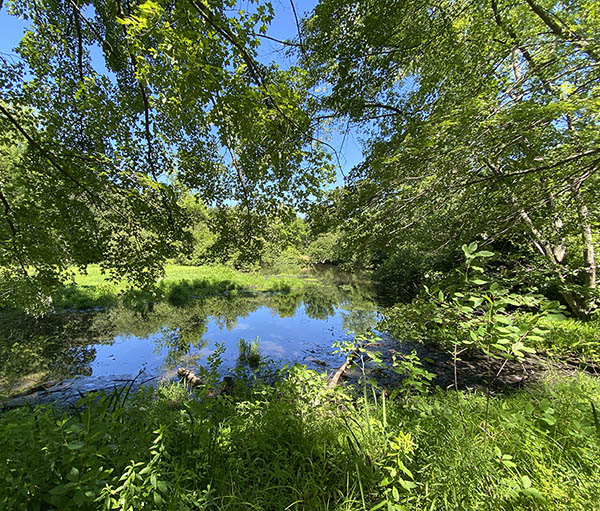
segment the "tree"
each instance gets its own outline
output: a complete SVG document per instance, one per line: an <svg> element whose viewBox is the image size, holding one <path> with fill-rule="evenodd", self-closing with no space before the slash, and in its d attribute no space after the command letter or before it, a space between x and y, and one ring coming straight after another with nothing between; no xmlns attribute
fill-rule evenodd
<svg viewBox="0 0 600 511"><path fill-rule="evenodd" d="M297 259L296 264L300 262L300 251L307 237L306 226L293 209L281 204L280 209L269 214L252 212L248 213L243 206L225 206L217 208L211 211L211 217L210 226L215 238L210 250L213 260L232 265L239 268L250 268L259 265L275 267L286 260L289 264L291 259Z"/></svg>
<svg viewBox="0 0 600 511"><path fill-rule="evenodd" d="M9 13L29 19L29 27L18 47L16 61L1 56L0 101L1 145L9 153L20 153L1 169L3 219L0 264L12 284L4 290L9 296L17 289L33 291L24 295L24 302L31 302L31 294L43 294L69 276L70 269L97 260L116 278L126 276L135 284L149 287L162 272L162 262L191 240L177 190L190 189L199 193L206 205L222 204L227 200L240 204L248 211L268 211L284 200L302 209L332 173L320 144L312 135L309 113L311 101L300 87L302 72L294 68L285 71L256 62L256 50L273 12L269 4L255 4L252 14L242 11L232 16L233 0L134 1L122 0L13 0L8 4Z"/></svg>
<svg viewBox="0 0 600 511"><path fill-rule="evenodd" d="M511 232L524 232L561 288L562 295L574 313L586 317L595 305L596 273L594 230L598 211L598 190L600 95L600 12L595 1L521 0L517 2L494 0L423 2L394 2L321 0L311 17L304 22L304 65L309 69L313 85L323 87L320 119L340 118L367 128L368 139L366 160L353 170L348 188L353 220L361 224L365 243L382 246L418 243L430 250L457 246L475 238L489 241Z"/></svg>

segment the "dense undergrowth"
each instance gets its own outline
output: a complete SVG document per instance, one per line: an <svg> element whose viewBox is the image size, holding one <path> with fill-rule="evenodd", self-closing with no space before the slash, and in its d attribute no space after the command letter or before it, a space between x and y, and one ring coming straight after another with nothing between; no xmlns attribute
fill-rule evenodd
<svg viewBox="0 0 600 511"><path fill-rule="evenodd" d="M207 385L191 390L177 383L129 393L127 387L107 396L86 396L73 410L50 405L4 411L0 416L0 508L10 510L74 509L339 510L596 510L600 497L600 380L583 372L571 377L547 372L545 378L523 388L494 393L491 383L499 376L487 372L485 393L431 388L431 376L414 354L394 359L393 369L405 376L398 387L384 390L371 381L348 387L327 388L324 376L297 365L268 379L240 377L214 398L219 378L217 352L202 375ZM540 295L519 293L487 277L484 268L473 263L491 256L474 245L462 247L467 261L459 289L426 289L409 304L399 304L384 311L382 324L392 336L436 343L456 360L467 350L478 350L489 359L522 362L537 348L592 358L597 354L597 323L565 319L563 306ZM211 268L212 280L201 286L172 275L162 283L162 297L175 306L203 290L231 293L250 288L291 291L297 282L249 275L229 280ZM252 342L240 344L240 361L252 367ZM340 350L364 353L360 337Z"/></svg>
<svg viewBox="0 0 600 511"><path fill-rule="evenodd" d="M551 354L575 356L585 362L600 363L600 320L584 322L568 318L557 321L544 321L543 326L547 328L547 333L540 342L535 345L539 350L543 350Z"/></svg>
<svg viewBox="0 0 600 511"><path fill-rule="evenodd" d="M488 509L595 509L600 499L600 426L596 412L600 406L600 382L588 376L547 380L520 392L492 397L486 419L486 397L480 394L444 391L425 393L408 389L388 395L365 387L357 395L346 389L327 390L322 376L297 366L273 385L237 383L231 394L206 399L207 389L190 391L178 384L139 391L125 401L125 391L99 399L87 397L74 412L47 406L10 410L0 415L0 508L5 509L259 509L263 510Z"/></svg>

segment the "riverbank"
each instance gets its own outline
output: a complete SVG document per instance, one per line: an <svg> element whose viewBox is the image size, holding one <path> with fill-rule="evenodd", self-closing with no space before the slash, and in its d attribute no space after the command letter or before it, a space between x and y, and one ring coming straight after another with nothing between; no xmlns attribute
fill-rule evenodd
<svg viewBox="0 0 600 511"><path fill-rule="evenodd" d="M137 301L141 302L167 300L177 305L193 298L235 293L243 291L284 291L301 290L310 285L318 284L319 280L305 273L297 273L271 275L238 271L229 267L216 265L212 266L187 266L168 264L165 268L165 276L152 291L129 289L125 281L111 281L98 265L89 265L85 274L77 274L73 282L58 290L52 298L55 310L73 309L77 310L113 306L119 303Z"/></svg>
<svg viewBox="0 0 600 511"><path fill-rule="evenodd" d="M600 428L596 411L600 406L600 383L589 376L557 377L550 374L543 380L522 390L490 397L474 392L435 391L422 393L415 385L397 392L353 392L343 387L328 390L321 376L298 366L273 385L237 383L229 394L210 399L202 388L191 391L177 384L132 393L126 401L123 393L98 400L87 398L73 414L48 406L11 410L0 415L0 503L3 509L178 509L345 510L410 509L480 509L593 510L600 499Z"/></svg>

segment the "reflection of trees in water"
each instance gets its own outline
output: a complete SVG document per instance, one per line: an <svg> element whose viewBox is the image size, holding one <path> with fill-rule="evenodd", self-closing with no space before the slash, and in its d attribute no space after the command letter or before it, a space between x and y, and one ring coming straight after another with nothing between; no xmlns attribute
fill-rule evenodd
<svg viewBox="0 0 600 511"><path fill-rule="evenodd" d="M342 300L342 296L338 289L333 287L326 287L316 287L307 289L303 299L305 306L305 312L309 318L323 320L335 314L335 308L341 304Z"/></svg>
<svg viewBox="0 0 600 511"><path fill-rule="evenodd" d="M202 339L202 335L189 337L179 328L174 329L164 328L161 332L160 336L155 342L155 352L159 352L165 348L167 352L164 362L164 366L169 369L175 368L185 360L189 360L189 357L192 350L197 352L206 347L207 341Z"/></svg>
<svg viewBox="0 0 600 511"><path fill-rule="evenodd" d="M101 339L102 335L91 327L91 315L87 313L71 313L36 319L20 315L3 316L0 321L0 380L3 386L10 387L20 381L42 379L61 379L77 375L91 375L90 364L96 356L96 351L92 345Z"/></svg>
<svg viewBox="0 0 600 511"><path fill-rule="evenodd" d="M365 334L373 329L377 322L374 309L362 309L358 308L356 309L352 309L342 314L343 320L343 329L347 332L352 332L357 335Z"/></svg>
<svg viewBox="0 0 600 511"><path fill-rule="evenodd" d="M271 308L276 311L279 316L283 318L294 316L298 307L301 305L303 298L303 294L300 290L283 294L278 294L271 296L267 305Z"/></svg>
<svg viewBox="0 0 600 511"><path fill-rule="evenodd" d="M208 300L201 306L206 317L212 318L216 323L218 327L229 331L236 327L238 319L245 317L266 304L263 296L248 295L246 296L240 296L224 298L212 298Z"/></svg>
<svg viewBox="0 0 600 511"><path fill-rule="evenodd" d="M327 286L322 283L308 286L302 291L295 290L288 293L267 293L205 298L182 306L175 306L165 302L156 304L149 310L141 312L122 306L95 313L58 314L39 320L23 317L0 318L0 381L18 381L23 375L39 372L49 374L48 378L62 378L79 374L91 374L90 364L96 356L93 344L109 342L119 335L131 335L143 338L153 335L158 337L157 350L165 349L167 353L166 365L174 365L180 360L205 347L204 337L210 320L215 321L218 326L230 330L235 327L239 318L246 317L261 307L268 306L282 318L293 317L303 303L308 318L322 320L334 315L339 308L343 307L343 329L360 333L374 326L375 301L372 289L355 279L340 280L340 274L332 271Z"/></svg>
<svg viewBox="0 0 600 511"><path fill-rule="evenodd" d="M307 315L313 319L325 319L334 315L337 308L356 309L373 312L376 308L372 292L369 288L354 283L339 285L319 285L309 286L303 290L295 290L288 293L266 293L207 298L189 303L184 306L175 306L165 302L154 305L153 310L142 313L123 307L116 307L96 316L95 327L99 330L111 332L112 336L121 335L133 335L139 337L147 337L168 330L175 331L182 342L198 343L205 333L207 324L211 320L215 321L218 327L230 330L236 326L238 319L246 317L261 307L267 306L276 312L282 318L295 316L299 306L304 303Z"/></svg>

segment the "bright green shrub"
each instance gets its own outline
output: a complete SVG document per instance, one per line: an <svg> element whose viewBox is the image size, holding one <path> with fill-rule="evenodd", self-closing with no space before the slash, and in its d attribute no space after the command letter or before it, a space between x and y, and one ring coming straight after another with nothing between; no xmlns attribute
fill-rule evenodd
<svg viewBox="0 0 600 511"><path fill-rule="evenodd" d="M572 319L565 319L561 320L548 320L544 321L543 326L547 331L543 341L538 344L538 347L545 349L549 351L564 354L573 354L592 359L600 360L600 322L596 321L584 322Z"/></svg>

